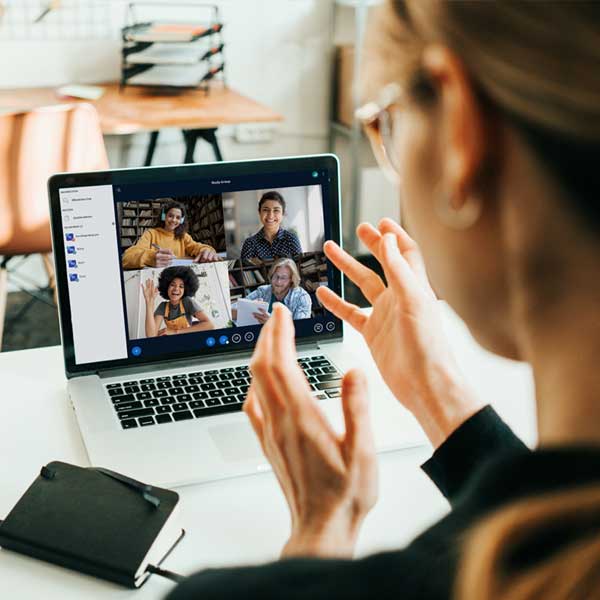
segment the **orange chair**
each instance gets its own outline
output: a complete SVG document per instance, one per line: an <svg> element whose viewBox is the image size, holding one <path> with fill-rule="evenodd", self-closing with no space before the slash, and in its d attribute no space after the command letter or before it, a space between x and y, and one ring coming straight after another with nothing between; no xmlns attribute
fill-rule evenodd
<svg viewBox="0 0 600 600"><path fill-rule="evenodd" d="M60 172L99 170L109 168L98 116L93 106L83 103L38 108L30 111L0 114L0 257L0 349L1 347L8 286L9 262L19 255L41 254L49 279L49 286L36 291L24 290L33 298L23 307L24 311L35 299L50 302L49 290L53 290L56 303L47 189L47 180L52 174Z"/></svg>

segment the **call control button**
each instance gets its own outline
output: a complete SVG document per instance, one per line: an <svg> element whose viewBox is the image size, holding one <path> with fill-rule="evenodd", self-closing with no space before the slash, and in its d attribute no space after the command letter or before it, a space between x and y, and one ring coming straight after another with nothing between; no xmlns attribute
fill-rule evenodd
<svg viewBox="0 0 600 600"><path fill-rule="evenodd" d="M212 347L215 346L216 342L215 338L213 337L208 337L205 341L205 342L208 347Z"/></svg>
<svg viewBox="0 0 600 600"><path fill-rule="evenodd" d="M330 321L326 323L326 327L327 331L331 332L335 330L335 323L336 322Z"/></svg>
<svg viewBox="0 0 600 600"><path fill-rule="evenodd" d="M254 340L255 336L253 332L249 331L247 332L246 332L244 336L244 340L247 342L251 342Z"/></svg>
<svg viewBox="0 0 600 600"><path fill-rule="evenodd" d="M321 333L323 330L323 325L320 323L316 323L313 328L313 331L316 333Z"/></svg>
<svg viewBox="0 0 600 600"><path fill-rule="evenodd" d="M238 333L234 333L231 338L231 341L236 344L241 342L242 338L242 336Z"/></svg>

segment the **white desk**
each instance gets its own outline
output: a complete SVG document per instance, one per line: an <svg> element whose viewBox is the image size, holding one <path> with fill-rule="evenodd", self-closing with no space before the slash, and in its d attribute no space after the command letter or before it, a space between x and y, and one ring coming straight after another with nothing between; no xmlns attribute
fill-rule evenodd
<svg viewBox="0 0 600 600"><path fill-rule="evenodd" d="M74 415L67 400L61 350L59 346L0 354L0 519L6 515L38 473L42 465L52 460L61 460L81 465L89 465ZM185 574L204 567L256 563L276 559L289 531L288 512L274 477L270 472L246 477L181 488L182 523L188 534L165 563L164 567ZM432 453L428 447L380 454L380 500L365 522L357 548L358 555L402 546L448 510L447 503L418 467ZM464 325L447 309L445 325L459 360L474 387L491 402L505 419L528 444L535 441L535 419L530 371L525 365L499 359L477 348ZM162 598L174 584L154 575L140 591L130 590L0 549L0 597L13 600L41 598L65 600L87 598ZM359 335L348 327L347 335L353 344L363 344Z"/></svg>

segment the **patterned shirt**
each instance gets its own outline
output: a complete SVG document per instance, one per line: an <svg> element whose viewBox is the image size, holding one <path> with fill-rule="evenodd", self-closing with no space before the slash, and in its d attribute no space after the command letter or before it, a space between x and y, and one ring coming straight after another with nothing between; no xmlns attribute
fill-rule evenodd
<svg viewBox="0 0 600 600"><path fill-rule="evenodd" d="M306 319L311 317L312 302L309 294L303 288L298 287L291 288L283 300L283 304L289 309L292 314L292 318L296 320L301 319ZM259 287L248 295L246 299L253 300L261 300L268 303L271 307L271 301L277 302L272 293L271 285L264 285Z"/></svg>
<svg viewBox="0 0 600 600"><path fill-rule="evenodd" d="M257 233L247 238L242 245L241 256L242 259L256 258L265 259L272 259L282 257L292 257L302 253L302 249L298 237L293 233L282 228L279 229L272 243L268 241L264 234L264 228L261 228Z"/></svg>

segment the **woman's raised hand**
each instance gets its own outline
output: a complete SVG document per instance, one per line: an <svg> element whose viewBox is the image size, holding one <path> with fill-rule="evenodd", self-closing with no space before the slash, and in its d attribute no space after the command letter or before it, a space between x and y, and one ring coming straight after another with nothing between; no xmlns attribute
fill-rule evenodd
<svg viewBox="0 0 600 600"><path fill-rule="evenodd" d="M483 406L465 384L452 355L443 332L439 304L427 278L423 260L417 245L399 225L390 219L383 219L377 229L366 223L360 225L357 230L358 236L382 266L387 280L387 287L378 275L357 261L333 242L327 241L324 247L327 257L359 287L372 306L372 313L368 315L327 288L321 286L317 291L318 298L327 309L350 324L363 335L382 376L396 398L415 415L434 446L438 446L463 422Z"/></svg>
<svg viewBox="0 0 600 600"><path fill-rule="evenodd" d="M141 286L144 297L147 304L152 304L154 300L158 293L158 290L155 285L153 279L147 279L145 283Z"/></svg>
<svg viewBox="0 0 600 600"><path fill-rule="evenodd" d="M292 531L282 556L351 556L362 521L377 499L377 471L374 446L368 413L366 380L360 371L350 371L343 377L342 400L345 422L345 433L342 437L334 432L312 396L306 378L297 363L294 338L294 326L289 309L278 303L273 306L273 315L263 327L251 362L252 382L244 408L278 479L291 511Z"/></svg>

